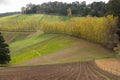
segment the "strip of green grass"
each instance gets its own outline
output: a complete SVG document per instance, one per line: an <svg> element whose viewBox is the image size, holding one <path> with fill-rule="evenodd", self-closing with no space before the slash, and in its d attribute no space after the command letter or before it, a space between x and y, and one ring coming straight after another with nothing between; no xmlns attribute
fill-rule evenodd
<svg viewBox="0 0 120 80"><path fill-rule="evenodd" d="M16 64L30 59L40 56L54 52L65 48L69 46L73 43L74 43L74 40L72 40L68 38L62 36L60 37L55 38L48 40L44 41L36 44L28 47L28 48L23 49L19 52L15 53L17 54L12 54L11 58L12 57L11 65L12 64Z"/></svg>

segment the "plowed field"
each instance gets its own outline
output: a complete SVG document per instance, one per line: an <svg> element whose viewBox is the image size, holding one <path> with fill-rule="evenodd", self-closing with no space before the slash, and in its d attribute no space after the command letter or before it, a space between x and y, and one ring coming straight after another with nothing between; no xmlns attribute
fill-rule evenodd
<svg viewBox="0 0 120 80"><path fill-rule="evenodd" d="M92 61L88 61L90 62L77 62L73 63L59 64L50 65L40 66L23 67L4 67L0 68L0 80L120 80L120 77L104 71L98 68L94 62Z"/></svg>

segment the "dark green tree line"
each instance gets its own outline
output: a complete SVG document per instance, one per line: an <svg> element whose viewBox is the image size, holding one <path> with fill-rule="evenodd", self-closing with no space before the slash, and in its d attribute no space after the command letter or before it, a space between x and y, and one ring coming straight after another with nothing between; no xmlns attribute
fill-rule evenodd
<svg viewBox="0 0 120 80"><path fill-rule="evenodd" d="M120 0L109 0L108 4L107 2L107 8L106 6L108 14L113 14L113 15L118 17L118 29L117 33L119 37L119 42L120 40Z"/></svg>
<svg viewBox="0 0 120 80"><path fill-rule="evenodd" d="M21 11L22 11L23 14L27 14L40 13L53 14L64 15L68 15L67 12L67 11L69 8L73 11L72 12L73 15L84 16L90 15L91 16L104 16L106 13L105 5L107 5L103 2L94 2L88 5L87 5L85 1L81 2L81 3L77 1L70 3L66 3L60 2L54 1L56 2L51 2L43 3L40 5L31 4L31 3L26 5L26 7L22 7Z"/></svg>

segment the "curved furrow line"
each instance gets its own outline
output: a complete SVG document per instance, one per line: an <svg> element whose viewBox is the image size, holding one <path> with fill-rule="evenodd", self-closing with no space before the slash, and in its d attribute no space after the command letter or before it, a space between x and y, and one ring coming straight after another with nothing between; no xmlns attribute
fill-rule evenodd
<svg viewBox="0 0 120 80"><path fill-rule="evenodd" d="M69 73L64 76L60 77L60 80L76 80L77 75L79 71L77 70L79 70L79 66L80 64L78 62L74 64L76 65L73 66L73 70Z"/></svg>
<svg viewBox="0 0 120 80"><path fill-rule="evenodd" d="M94 69L92 65L91 64L90 66L91 62L88 63L89 71L91 74L92 75L91 80L108 80L106 78L102 76Z"/></svg>
<svg viewBox="0 0 120 80"><path fill-rule="evenodd" d="M67 77L71 74L74 73L75 67L76 67L76 63L71 64L68 66L71 66L71 70L69 71L65 71L67 72L61 75L59 76L61 77L58 77L54 80L67 80L66 77Z"/></svg>
<svg viewBox="0 0 120 80"><path fill-rule="evenodd" d="M85 78L84 74L85 76L84 69L84 64L85 63L81 62L81 74L80 72L78 78L75 78L79 80L79 79L84 80L85 80L84 76Z"/></svg>
<svg viewBox="0 0 120 80"><path fill-rule="evenodd" d="M103 79L101 80L107 80L110 79L108 80L112 79L111 80L113 79L109 77L102 73L106 73L103 71L101 72L99 68L98 70L98 68L92 61L89 65L91 69L94 73L98 75L99 79L99 80ZM108 72L107 74L109 74ZM112 76L112 75L111 74L111 76Z"/></svg>
<svg viewBox="0 0 120 80"><path fill-rule="evenodd" d="M85 62L84 65L85 72L85 76L86 80L89 80L89 76L88 67L88 62Z"/></svg>
<svg viewBox="0 0 120 80"><path fill-rule="evenodd" d="M107 76L106 75L106 74L102 74L105 72L103 70L101 74L101 72L97 67L96 65L95 67L95 65L91 63L90 65L92 70L94 71L94 73L99 75L101 79L102 78L106 78L103 80L111 80L112 78L111 79L109 75L109 77ZM108 72L107 74L108 75ZM111 74L111 76L112 76L112 75Z"/></svg>
<svg viewBox="0 0 120 80"><path fill-rule="evenodd" d="M79 76L83 73L81 73L82 67L81 68L82 65L80 61L78 68L79 66L78 70L78 74L75 80L79 80L81 76Z"/></svg>
<svg viewBox="0 0 120 80"><path fill-rule="evenodd" d="M78 63L77 64L75 73L71 75L71 76L66 79L67 80L71 79L72 80L76 80L80 71L81 71L81 63L80 62ZM74 76L73 78L71 77ZM80 79L79 77L78 79Z"/></svg>
<svg viewBox="0 0 120 80"><path fill-rule="evenodd" d="M88 80L86 76L86 72L87 74L86 69L86 65L84 64L87 64L82 62L81 65L81 73L79 79L82 80Z"/></svg>
<svg viewBox="0 0 120 80"><path fill-rule="evenodd" d="M73 66L71 65L72 66L68 65L64 67L60 67L62 68L60 70L58 66L57 70L58 68L58 72L52 74L48 76L49 77L44 79L46 80L59 80L58 77L62 75L64 75L70 73L70 71L71 71Z"/></svg>
<svg viewBox="0 0 120 80"><path fill-rule="evenodd" d="M95 62L90 63L95 65L93 67L99 72L109 78L111 79L109 80L120 80L120 76L118 76L108 72L101 69L95 64Z"/></svg>
<svg viewBox="0 0 120 80"><path fill-rule="evenodd" d="M87 64L87 68L86 68L88 75L89 80L94 80L92 79L97 80L98 80L98 77L96 75L92 75L95 74L90 70L89 63L90 62L85 63Z"/></svg>
<svg viewBox="0 0 120 80"><path fill-rule="evenodd" d="M73 71L73 67L75 66L75 63L71 64L68 65L72 67L67 71L64 72L64 74L59 74L61 75L57 77L56 80L61 80L64 78L62 77L66 77L66 75L67 75ZM66 66L66 68L67 68L67 67ZM62 78L62 79L61 79L61 78Z"/></svg>

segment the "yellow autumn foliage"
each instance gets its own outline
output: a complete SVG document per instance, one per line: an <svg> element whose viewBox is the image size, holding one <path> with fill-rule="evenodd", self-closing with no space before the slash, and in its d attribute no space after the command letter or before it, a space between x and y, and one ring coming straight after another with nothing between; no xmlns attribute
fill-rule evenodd
<svg viewBox="0 0 120 80"><path fill-rule="evenodd" d="M117 38L115 35L117 28L117 18L113 17L114 16L110 15L106 17L97 18L99 17L88 17L74 18L70 19L72 20L66 21L55 21L57 22L43 21L42 23L42 27L41 27L44 32L47 33L61 33L70 35L83 38L91 41L99 43L103 45L107 45L109 44L113 45L115 42L116 44Z"/></svg>

